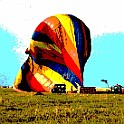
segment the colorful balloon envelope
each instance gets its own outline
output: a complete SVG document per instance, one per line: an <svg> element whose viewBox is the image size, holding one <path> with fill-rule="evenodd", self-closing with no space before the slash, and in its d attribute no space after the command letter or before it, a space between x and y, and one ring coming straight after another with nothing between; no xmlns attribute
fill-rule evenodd
<svg viewBox="0 0 124 124"><path fill-rule="evenodd" d="M91 49L91 45L90 32L88 27L78 18L72 15L68 14L59 14L47 18L40 23L36 28L32 36L30 43L30 47L26 49L25 53L29 55L27 59L21 67L15 79L14 84L13 86L16 91L25 91L46 92L51 92L55 85L56 84L65 84L66 86L66 91L71 91L71 89L76 90L79 86L83 86L83 75L85 63L86 63L90 55Z"/></svg>

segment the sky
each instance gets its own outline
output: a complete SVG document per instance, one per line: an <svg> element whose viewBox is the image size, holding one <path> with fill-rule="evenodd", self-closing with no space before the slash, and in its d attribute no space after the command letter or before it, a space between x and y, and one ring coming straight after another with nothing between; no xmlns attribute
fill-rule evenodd
<svg viewBox="0 0 124 124"><path fill-rule="evenodd" d="M123 0L77 0L79 1L71 0L64 0L60 1L56 0L15 0L0 0L0 85L12 85L14 81L16 75L19 69L27 57L24 51L29 46L30 40L34 30L40 22L44 20L47 17L55 14L62 13L72 14L76 16L82 20L89 28L91 32L92 48L91 55L87 62L85 66L84 75L84 86L107 87L107 85L103 82L101 82L101 79L107 79L110 86L115 85L116 83L120 84L124 86L124 54L123 56L124 50L124 6L123 8L124 3Z"/></svg>

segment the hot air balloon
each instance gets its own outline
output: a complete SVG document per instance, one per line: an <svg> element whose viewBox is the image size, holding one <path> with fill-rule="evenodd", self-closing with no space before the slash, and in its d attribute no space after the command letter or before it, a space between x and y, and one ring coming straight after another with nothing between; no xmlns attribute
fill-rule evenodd
<svg viewBox="0 0 124 124"><path fill-rule="evenodd" d="M78 18L73 15L69 14L56 14L58 15L51 16L42 21L36 28L33 34L31 39L29 48L26 49L25 53L29 55L27 59L21 67L15 79L13 87L15 91L25 91L46 92L51 92L55 85L56 84L65 84L66 86L66 91L71 91L73 87L73 90L77 90L78 86L83 86L83 75L85 63L86 63L90 55L91 49L90 29Z"/></svg>

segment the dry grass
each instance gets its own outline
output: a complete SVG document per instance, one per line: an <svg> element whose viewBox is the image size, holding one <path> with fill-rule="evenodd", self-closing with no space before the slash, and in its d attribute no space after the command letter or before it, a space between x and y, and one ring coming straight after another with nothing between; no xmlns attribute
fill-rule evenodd
<svg viewBox="0 0 124 124"><path fill-rule="evenodd" d="M47 94L47 93L43 95L34 95L37 94L33 92L29 93L19 93L15 92L11 89L0 89L0 124L10 124L8 123L17 124L21 123L24 124L28 124L26 123L32 124L36 123L45 124L63 124L61 123L68 124L106 124L104 123L111 124L124 124L124 95L114 94Z"/></svg>

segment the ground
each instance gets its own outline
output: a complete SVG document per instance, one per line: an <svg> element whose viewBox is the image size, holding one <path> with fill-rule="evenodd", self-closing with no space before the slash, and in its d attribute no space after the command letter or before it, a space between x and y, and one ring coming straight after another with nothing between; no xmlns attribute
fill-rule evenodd
<svg viewBox="0 0 124 124"><path fill-rule="evenodd" d="M123 95L119 94L71 94L50 94L46 93L40 94L35 95L37 94L35 92L25 93L18 93L14 91L11 89L6 89L0 88L0 124L18 124L20 123L25 124L29 123L30 124L35 124L39 123L42 124L63 124L61 123L68 124L105 124L103 123L112 124L124 124L124 93Z"/></svg>

